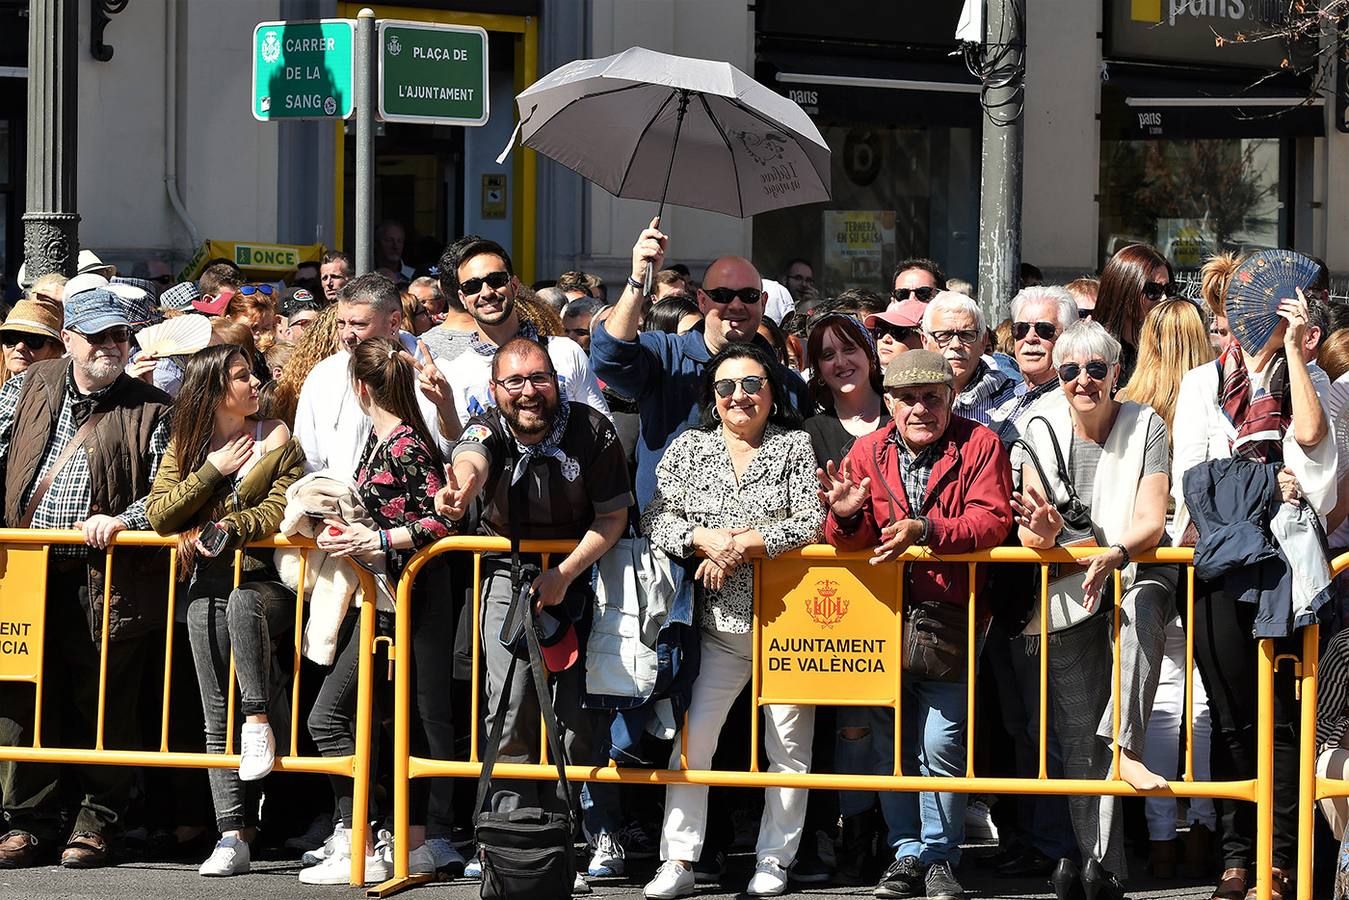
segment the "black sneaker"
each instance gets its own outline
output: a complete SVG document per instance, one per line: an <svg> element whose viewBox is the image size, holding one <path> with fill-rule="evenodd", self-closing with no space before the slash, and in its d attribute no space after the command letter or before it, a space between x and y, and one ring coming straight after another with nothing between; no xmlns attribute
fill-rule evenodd
<svg viewBox="0 0 1349 900"><path fill-rule="evenodd" d="M926 873L925 884L927 900L964 900L965 894L963 888L953 875L949 862L941 861L932 864Z"/></svg>
<svg viewBox="0 0 1349 900"><path fill-rule="evenodd" d="M705 851L697 862L692 865L696 884L719 884L723 875L726 861L726 853L720 850L710 853Z"/></svg>
<svg viewBox="0 0 1349 900"><path fill-rule="evenodd" d="M906 856L891 864L882 875L874 891L874 896L878 898L906 898L923 896L924 882L922 868L916 856Z"/></svg>

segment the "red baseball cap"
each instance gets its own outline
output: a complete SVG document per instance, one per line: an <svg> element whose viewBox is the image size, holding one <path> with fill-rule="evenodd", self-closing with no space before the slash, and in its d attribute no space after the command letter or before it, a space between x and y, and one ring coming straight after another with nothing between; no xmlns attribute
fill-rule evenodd
<svg viewBox="0 0 1349 900"><path fill-rule="evenodd" d="M562 672L574 665L579 658L579 644L574 625L560 609L556 611L550 607L544 607L535 619L540 648L546 666L550 672Z"/></svg>

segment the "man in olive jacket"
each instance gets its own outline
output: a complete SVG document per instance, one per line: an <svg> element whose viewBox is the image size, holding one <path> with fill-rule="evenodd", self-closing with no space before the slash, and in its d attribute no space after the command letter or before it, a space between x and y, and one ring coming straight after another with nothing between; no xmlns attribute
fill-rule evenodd
<svg viewBox="0 0 1349 900"><path fill-rule="evenodd" d="M48 566L44 662L42 740L49 747L92 747L96 730L106 548L120 530L148 530L145 502L168 440L170 398L159 389L125 375L131 327L113 294L100 287L67 297L62 335L69 357L36 363L0 388L0 477L5 528L82 529L85 545L53 545ZM101 866L107 862L106 832L118 823L126 804L135 769L122 766L78 766L65 770L50 764L0 762L0 801L11 830L0 838L0 869L47 864L61 847L62 775L78 777L83 800L59 859L68 869ZM164 622L168 570L166 552L123 549L115 553L107 618L109 646L104 717L104 746L114 750L136 748L141 667ZM31 745L35 694L29 685L0 683L0 745Z"/></svg>

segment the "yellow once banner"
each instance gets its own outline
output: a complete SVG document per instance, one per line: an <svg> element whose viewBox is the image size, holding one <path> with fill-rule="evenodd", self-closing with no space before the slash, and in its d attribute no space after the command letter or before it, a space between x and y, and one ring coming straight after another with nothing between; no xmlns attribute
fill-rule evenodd
<svg viewBox="0 0 1349 900"><path fill-rule="evenodd" d="M43 546L0 548L0 681L40 681L42 667L48 547Z"/></svg>
<svg viewBox="0 0 1349 900"><path fill-rule="evenodd" d="M901 627L897 613L899 565L845 567L840 564L821 564L802 559L782 559L763 562L759 626L760 704L777 703L836 705L892 705L895 700L900 661Z"/></svg>

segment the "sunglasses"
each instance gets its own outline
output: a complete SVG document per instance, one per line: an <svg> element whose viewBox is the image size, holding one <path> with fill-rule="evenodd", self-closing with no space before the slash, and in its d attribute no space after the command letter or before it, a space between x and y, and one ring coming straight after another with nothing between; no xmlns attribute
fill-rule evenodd
<svg viewBox="0 0 1349 900"><path fill-rule="evenodd" d="M766 381L764 376L746 376L739 379L730 378L717 380L713 385L716 395L724 399L730 398L735 392L738 384L747 396L754 396L759 393Z"/></svg>
<svg viewBox="0 0 1349 900"><path fill-rule="evenodd" d="M110 343L128 343L131 336L131 329L127 326L114 326L89 335L82 332L74 332L82 335L87 342L94 346Z"/></svg>
<svg viewBox="0 0 1349 900"><path fill-rule="evenodd" d="M907 300L911 294L917 299L922 302L929 302L938 292L938 288L931 286L924 286L916 288L902 288L896 289L891 292L891 297L897 301L901 302Z"/></svg>
<svg viewBox="0 0 1349 900"><path fill-rule="evenodd" d="M758 289L749 287L739 289L719 288L704 289L704 293L715 303L722 305L728 305L738 297L746 305L756 304L762 296L762 292Z"/></svg>
<svg viewBox="0 0 1349 900"><path fill-rule="evenodd" d="M1054 340L1057 335L1057 326L1053 323L1041 321L1033 322L1014 322L1012 328L1012 333L1015 340L1024 340L1033 328L1036 334L1041 340L1048 341Z"/></svg>
<svg viewBox="0 0 1349 900"><path fill-rule="evenodd" d="M273 286L266 284L258 285L244 285L239 288L238 293L244 296L249 296L256 293L260 293L271 298L273 294Z"/></svg>
<svg viewBox="0 0 1349 900"><path fill-rule="evenodd" d="M495 290L503 288L511 281L511 275L506 271L495 271L479 278L472 278L462 282L460 288L461 292L467 297L477 296L485 285Z"/></svg>
<svg viewBox="0 0 1349 900"><path fill-rule="evenodd" d="M1164 298L1174 298L1179 296L1177 285L1171 283L1163 284L1155 282L1147 282L1143 288L1143 294L1150 302L1158 302Z"/></svg>
<svg viewBox="0 0 1349 900"><path fill-rule="evenodd" d="M1084 368L1087 374L1094 381L1103 381L1109 373L1109 365L1102 360L1092 360L1084 365L1075 362L1065 363L1058 368L1058 373L1061 380L1066 383L1076 381Z"/></svg>
<svg viewBox="0 0 1349 900"><path fill-rule="evenodd" d="M499 379L494 382L505 389L512 395L519 395L527 382L537 390L543 389L552 386L555 380L555 375L548 372L534 372L527 376L521 375L513 375L503 379Z"/></svg>
<svg viewBox="0 0 1349 900"><path fill-rule="evenodd" d="M170 275L160 275L149 280L157 284L166 286L174 283L174 276Z"/></svg>
<svg viewBox="0 0 1349 900"><path fill-rule="evenodd" d="M917 332L917 328L906 326L898 326L882 322L878 323L870 329L873 338L878 342L887 336L898 342L903 342L911 337Z"/></svg>
<svg viewBox="0 0 1349 900"><path fill-rule="evenodd" d="M0 344L6 347L14 347L21 343L25 345L30 351L41 351L57 340L47 336L15 331L0 331Z"/></svg>
<svg viewBox="0 0 1349 900"><path fill-rule="evenodd" d="M1094 314L1094 308L1079 308L1077 312L1080 320L1086 319Z"/></svg>

